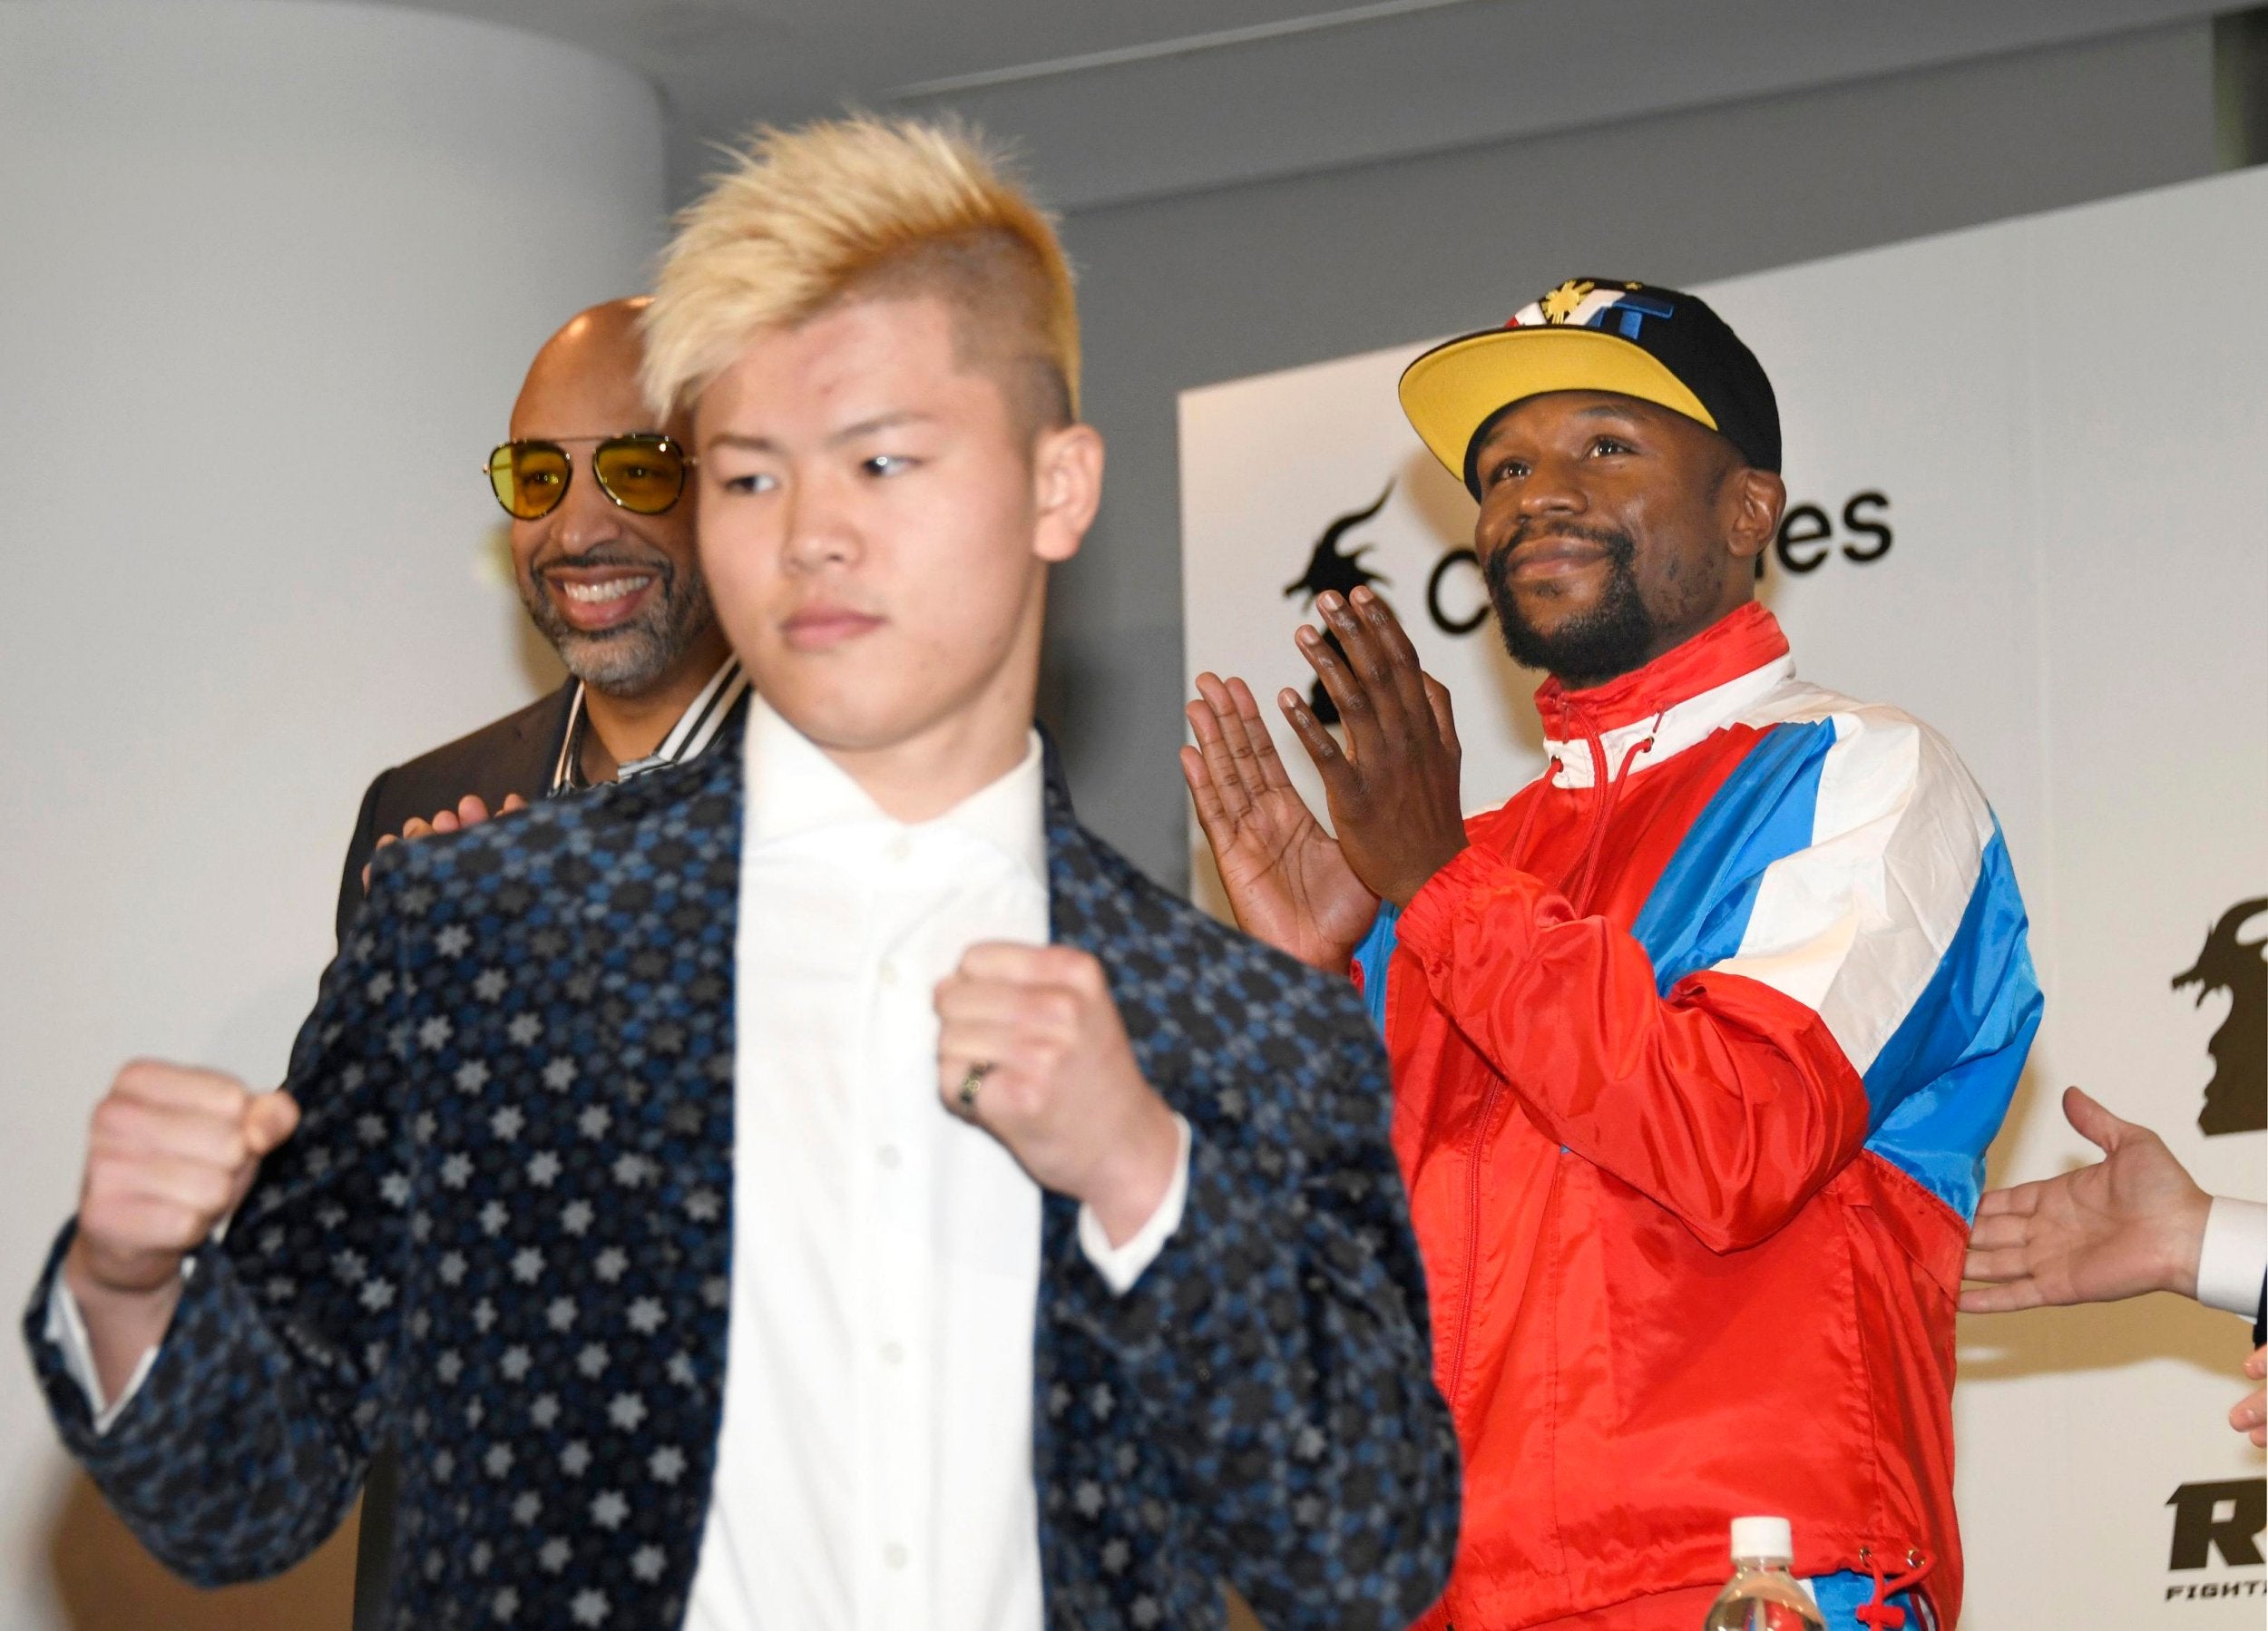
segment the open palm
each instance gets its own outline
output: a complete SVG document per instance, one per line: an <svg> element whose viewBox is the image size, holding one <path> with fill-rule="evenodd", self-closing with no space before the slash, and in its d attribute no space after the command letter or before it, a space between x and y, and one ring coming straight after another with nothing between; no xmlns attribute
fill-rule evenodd
<svg viewBox="0 0 2268 1631"><path fill-rule="evenodd" d="M2114 1301L2161 1289L2195 1296L2199 1250L2211 1202L2156 1134L2143 1126L2123 1121L2074 1086L2063 1095L2066 1117L2075 1129L2107 1153L2105 1160L2055 1177L1984 1194L1976 1214L1963 1277L1983 1284L1962 1291L1960 1306L1968 1313L1989 1313L2049 1305Z"/></svg>
<svg viewBox="0 0 2268 1631"><path fill-rule="evenodd" d="M1246 932L1317 968L1340 973L1374 920L1379 898L1363 884L1295 787L1276 754L1250 689L1241 679L1221 680L1208 672L1197 677L1200 698L1185 710L1198 743L1180 753L1186 780L1238 923Z"/></svg>

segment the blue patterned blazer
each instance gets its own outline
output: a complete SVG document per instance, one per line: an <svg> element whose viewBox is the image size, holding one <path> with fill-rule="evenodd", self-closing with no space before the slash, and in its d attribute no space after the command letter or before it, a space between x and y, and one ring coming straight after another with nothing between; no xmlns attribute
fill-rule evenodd
<svg viewBox="0 0 2268 1631"><path fill-rule="evenodd" d="M25 1322L44 1394L66 1443L151 1550L191 1580L212 1585L275 1574L310 1553L350 1509L373 1445L390 1431L403 1446L393 1620L396 1626L674 1627L681 1624L708 1503L727 1358L735 946L743 762L729 751L512 819L381 852L369 896L294 1047L288 1084L305 1111L220 1242L200 1249L171 1332L141 1390L103 1436L44 1333L52 1259ZM1102 960L1141 1068L1195 1133L1185 1221L1128 1295L1114 1297L1077 1245L1075 1204L1046 1196L1032 1444L1048 1625L1096 1630L1220 1625L1224 1578L1276 1630L1403 1626L1434 1600L1452 1560L1459 1471L1452 1427L1432 1382L1422 1272L1389 1140L1385 1060L1354 991L1225 928L1158 889L1077 825L1052 774L1047 814L1053 936Z"/></svg>

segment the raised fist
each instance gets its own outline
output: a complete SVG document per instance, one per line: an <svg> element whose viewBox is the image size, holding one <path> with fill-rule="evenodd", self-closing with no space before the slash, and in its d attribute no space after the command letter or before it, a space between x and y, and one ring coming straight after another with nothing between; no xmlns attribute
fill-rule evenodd
<svg viewBox="0 0 2268 1631"><path fill-rule="evenodd" d="M300 1118L297 1103L282 1091L255 1094L231 1077L207 1070L140 1060L124 1067L93 1112L75 1233L64 1266L64 1278L82 1311L107 1389L162 1336L178 1293L181 1264L242 1200L263 1158L290 1136Z"/></svg>

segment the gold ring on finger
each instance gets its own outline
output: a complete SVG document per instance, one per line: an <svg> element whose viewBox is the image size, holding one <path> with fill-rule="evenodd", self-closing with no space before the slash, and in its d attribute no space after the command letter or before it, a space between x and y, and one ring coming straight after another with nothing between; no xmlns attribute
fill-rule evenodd
<svg viewBox="0 0 2268 1631"><path fill-rule="evenodd" d="M985 1078L994 1068L990 1061L977 1061L971 1064L957 1088L955 1096L963 1111L972 1114L975 1111L979 1091Z"/></svg>

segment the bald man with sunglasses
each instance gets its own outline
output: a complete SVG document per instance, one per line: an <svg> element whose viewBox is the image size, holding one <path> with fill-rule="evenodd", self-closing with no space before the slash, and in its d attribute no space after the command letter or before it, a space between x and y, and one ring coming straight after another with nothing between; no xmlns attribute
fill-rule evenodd
<svg viewBox="0 0 2268 1631"><path fill-rule="evenodd" d="M717 624L697 560L684 450L672 426L655 426L639 387L640 298L612 300L576 315L537 352L511 414L510 439L493 451L487 470L493 493L510 516L514 581L533 620L570 672L562 687L523 708L376 777L365 795L344 869L336 922L341 942L363 901L371 855L386 844L484 821L491 814L697 757L737 728L748 687Z"/></svg>
<svg viewBox="0 0 2268 1631"><path fill-rule="evenodd" d="M686 456L674 425L654 428L639 386L640 298L611 301L578 314L545 343L533 362L510 417L510 439L493 450L487 468L492 490L510 517L514 580L532 620L570 672L566 683L527 707L377 776L365 794L344 869L336 920L341 945L364 900L371 858L384 845L483 822L492 815L698 757L720 742L737 741L749 688L717 623L696 555ZM396 1470L390 1451L375 1459L366 1486L357 1561L355 1625L381 1624L392 1557Z"/></svg>

